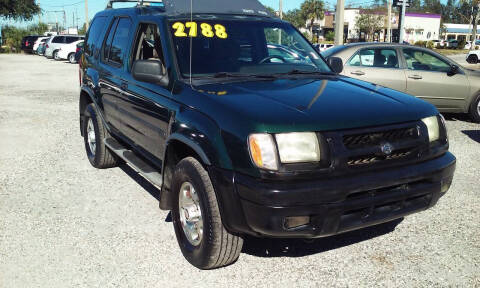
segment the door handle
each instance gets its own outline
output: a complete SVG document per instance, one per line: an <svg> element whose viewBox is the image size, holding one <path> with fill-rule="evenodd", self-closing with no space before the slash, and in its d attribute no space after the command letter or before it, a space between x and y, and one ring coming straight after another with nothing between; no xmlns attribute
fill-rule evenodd
<svg viewBox="0 0 480 288"><path fill-rule="evenodd" d="M408 76L408 78L416 80L418 80L422 79L422 76L418 75L412 75Z"/></svg>
<svg viewBox="0 0 480 288"><path fill-rule="evenodd" d="M352 71L351 74L360 76L365 75L365 73L361 71Z"/></svg>

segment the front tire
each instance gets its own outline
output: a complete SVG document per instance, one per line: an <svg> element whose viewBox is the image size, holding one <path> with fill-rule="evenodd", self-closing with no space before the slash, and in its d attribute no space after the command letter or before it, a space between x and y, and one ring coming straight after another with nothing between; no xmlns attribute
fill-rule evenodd
<svg viewBox="0 0 480 288"><path fill-rule="evenodd" d="M204 168L195 158L187 157L179 162L176 167L173 178L172 188L174 192L174 197L172 215L174 227L178 243L184 256L191 264L200 269L213 269L229 265L235 262L239 257L243 244L243 238L228 232L223 225L215 192L209 176L207 172Z"/></svg>
<svg viewBox="0 0 480 288"><path fill-rule="evenodd" d="M477 55L473 54L470 54L467 58L467 60L466 61L471 64L477 64L479 60Z"/></svg>
<svg viewBox="0 0 480 288"><path fill-rule="evenodd" d="M75 64L76 63L75 58L75 53L71 53L70 55L69 53L68 59L71 64Z"/></svg>
<svg viewBox="0 0 480 288"><path fill-rule="evenodd" d="M108 149L104 143L104 140L110 136L104 125L101 118L99 117L94 104L89 104L84 111L85 118L83 122L83 131L85 147L88 159L93 167L100 169L110 168L118 165L118 161L115 155Z"/></svg>
<svg viewBox="0 0 480 288"><path fill-rule="evenodd" d="M475 97L470 106L470 109L469 114L472 121L476 123L480 123L480 94Z"/></svg>

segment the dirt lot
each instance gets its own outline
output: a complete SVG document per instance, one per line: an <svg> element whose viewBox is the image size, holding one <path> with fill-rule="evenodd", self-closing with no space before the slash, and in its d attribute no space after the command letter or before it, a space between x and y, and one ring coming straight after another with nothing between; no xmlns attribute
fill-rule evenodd
<svg viewBox="0 0 480 288"><path fill-rule="evenodd" d="M77 66L30 55L0 55L0 287L149 287L166 285L170 287L255 286L283 287L288 286L420 286L437 287L441 286L480 287L480 191L479 187L480 165L480 127L461 116L448 116L448 125L451 149L458 159L457 170L452 188L434 209L407 217L402 221L305 243L299 240L269 240L247 239L238 263L215 271L199 271L185 261L178 247L168 213L159 210L155 190L127 167L99 171L91 167L85 155L82 139L79 135L77 104L79 91Z"/></svg>

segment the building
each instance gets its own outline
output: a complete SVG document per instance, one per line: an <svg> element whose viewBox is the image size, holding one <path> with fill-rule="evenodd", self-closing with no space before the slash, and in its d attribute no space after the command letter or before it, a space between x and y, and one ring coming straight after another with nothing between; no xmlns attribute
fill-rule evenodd
<svg viewBox="0 0 480 288"><path fill-rule="evenodd" d="M443 38L447 40L453 39L458 40L465 40L472 41L472 35L473 25L471 24L460 24L444 23L443 32ZM477 32L476 36L477 40L480 40L480 25L478 25L477 28Z"/></svg>
<svg viewBox="0 0 480 288"><path fill-rule="evenodd" d="M440 14L422 13L405 13L405 23L404 27L405 29L404 40L412 44L417 41L423 41L440 40L440 28L441 16Z"/></svg>
<svg viewBox="0 0 480 288"><path fill-rule="evenodd" d="M440 25L441 15L437 14L423 13L405 13L405 35L404 40L413 44L415 41L423 41L438 40L440 37ZM366 35L365 31L359 31L356 24L358 17L367 13L372 13L383 18L383 27L374 33L373 40L381 42L386 41L388 25L387 13L384 11L374 11L366 9L356 8L345 8L344 15L344 33L346 42L352 42L365 41L368 39L372 39L372 35ZM334 29L335 21L335 12L326 12L324 19L314 21L313 32L319 39L323 39L327 32ZM398 41L399 35L399 18L398 14L392 12L391 25L393 41ZM307 30L311 24L307 21Z"/></svg>

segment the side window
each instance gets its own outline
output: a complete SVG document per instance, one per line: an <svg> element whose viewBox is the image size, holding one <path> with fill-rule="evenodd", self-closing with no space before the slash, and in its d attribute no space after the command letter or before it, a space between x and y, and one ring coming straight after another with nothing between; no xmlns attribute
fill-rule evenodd
<svg viewBox="0 0 480 288"><path fill-rule="evenodd" d="M136 48L132 51L133 61L142 60L157 60L161 61L164 66L165 64L162 48L162 45L158 28L156 24L152 24L140 23L137 36L134 43ZM165 69L162 70L166 71Z"/></svg>
<svg viewBox="0 0 480 288"><path fill-rule="evenodd" d="M119 64L123 64L124 56L126 51L130 45L129 41L129 33L131 29L132 24L130 18L120 18L114 35L108 59L112 62L118 63Z"/></svg>
<svg viewBox="0 0 480 288"><path fill-rule="evenodd" d="M66 42L64 43L69 44L70 44L78 40L78 37L71 36L67 36L66 38Z"/></svg>
<svg viewBox="0 0 480 288"><path fill-rule="evenodd" d="M110 52L114 34L118 23L118 18L115 18L115 19L111 25L108 34L107 38L105 42L105 45L103 49L103 58L106 62L108 60Z"/></svg>
<svg viewBox="0 0 480 288"><path fill-rule="evenodd" d="M410 49L403 49L404 54L408 69L413 70L431 71L442 72L449 72L451 68L449 64L443 60L429 53L422 50Z"/></svg>
<svg viewBox="0 0 480 288"><path fill-rule="evenodd" d="M361 50L353 57L351 59L348 64L351 66L378 67L379 68L399 68L397 53L395 49L385 49L387 48L380 49L365 49Z"/></svg>
<svg viewBox="0 0 480 288"><path fill-rule="evenodd" d="M85 54L88 55L92 55L93 52L95 48L97 48L101 47L101 44L99 43L101 34L103 32L104 28L107 18L105 17L96 17L92 22L86 37L87 41L85 47L84 46Z"/></svg>
<svg viewBox="0 0 480 288"><path fill-rule="evenodd" d="M57 36L59 37L54 37L54 40L53 38L52 43L64 43L64 37L62 36Z"/></svg>

